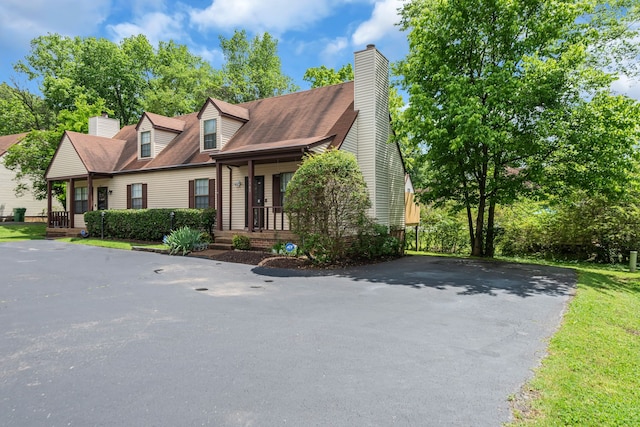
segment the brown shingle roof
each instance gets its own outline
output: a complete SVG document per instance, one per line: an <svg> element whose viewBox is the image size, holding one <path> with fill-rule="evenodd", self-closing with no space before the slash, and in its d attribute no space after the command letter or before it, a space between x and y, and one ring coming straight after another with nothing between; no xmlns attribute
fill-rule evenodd
<svg viewBox="0 0 640 427"><path fill-rule="evenodd" d="M0 156L4 155L9 148L14 145L18 143L23 137L27 135L27 133L22 133L18 134L14 134L10 135L0 136Z"/></svg>
<svg viewBox="0 0 640 427"><path fill-rule="evenodd" d="M249 111L245 108L238 105L234 105L223 101L211 98L208 98L198 114L198 118L200 118L202 113L210 103L214 106L219 112L222 116L225 116L238 119L244 122L249 121L250 117Z"/></svg>
<svg viewBox="0 0 640 427"><path fill-rule="evenodd" d="M86 168L89 172L106 173L112 172L115 168L120 155L127 141L84 134L70 131L66 131L65 134L75 149Z"/></svg>
<svg viewBox="0 0 640 427"><path fill-rule="evenodd" d="M225 146L213 156L222 158L240 153L258 156L262 153L309 148L325 142L335 147L340 147L358 113L353 110L353 81L341 84L246 103L236 106L209 98L203 109L211 102L225 115L246 121ZM200 139L199 112L170 118L151 113L145 113L151 122L164 129L183 129L154 159L137 160L137 125L125 126L111 139L68 132L72 137L78 153L91 172L106 172L109 166L111 172L128 172L215 163L210 153L200 153Z"/></svg>
<svg viewBox="0 0 640 427"><path fill-rule="evenodd" d="M139 121L136 130L144 118L146 116L152 124L154 128L159 129L165 130L178 133L184 131L185 122L176 118L172 118L156 114L155 113L145 112Z"/></svg>

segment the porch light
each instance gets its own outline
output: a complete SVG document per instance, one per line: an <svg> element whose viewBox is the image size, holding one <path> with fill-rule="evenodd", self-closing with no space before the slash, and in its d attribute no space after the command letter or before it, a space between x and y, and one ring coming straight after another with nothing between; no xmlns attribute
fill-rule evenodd
<svg viewBox="0 0 640 427"><path fill-rule="evenodd" d="M241 187L242 183L240 180L238 180L233 183L234 187L238 188Z"/></svg>

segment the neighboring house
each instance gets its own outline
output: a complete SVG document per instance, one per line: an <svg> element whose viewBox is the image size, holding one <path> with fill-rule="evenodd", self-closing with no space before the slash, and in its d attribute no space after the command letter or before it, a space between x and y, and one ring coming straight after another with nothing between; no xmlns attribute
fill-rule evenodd
<svg viewBox="0 0 640 427"><path fill-rule="evenodd" d="M4 166L4 158L8 149L19 142L28 134L23 133L11 135L0 136L0 221L12 216L14 208L26 208L25 215L31 217L46 215L47 201L35 199L32 192L28 190L18 197L14 191L18 183L15 180L15 172L8 169Z"/></svg>
<svg viewBox="0 0 640 427"><path fill-rule="evenodd" d="M333 148L348 151L355 155L365 178L372 203L369 214L382 224L392 227L404 228L404 201L405 171L398 144L389 142L390 122L388 103L389 73L388 60L371 44L364 50L355 53L354 81L236 105L209 98L199 112L171 118L145 112L137 124L120 129L118 121L104 116L90 119L89 135L66 131L46 173L49 185L56 181L67 181L69 212L57 213L50 218L50 227L84 228L83 213L88 210L111 209L213 207L217 209L217 230L258 231L288 230L288 221L282 208L285 189L305 154Z"/></svg>

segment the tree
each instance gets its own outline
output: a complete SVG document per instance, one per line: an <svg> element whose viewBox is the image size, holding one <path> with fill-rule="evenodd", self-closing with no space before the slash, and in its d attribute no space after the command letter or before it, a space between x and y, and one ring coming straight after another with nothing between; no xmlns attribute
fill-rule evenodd
<svg viewBox="0 0 640 427"><path fill-rule="evenodd" d="M200 57L191 53L186 46L171 42L160 42L152 63L151 69L154 77L149 81L148 89L142 94L142 105L144 110L171 117L176 115L190 113L199 109L208 97L222 98L226 95L222 90L223 84L222 73L214 69Z"/></svg>
<svg viewBox="0 0 640 427"><path fill-rule="evenodd" d="M302 239L303 249L314 259L321 262L332 262L346 257L349 249L349 237L354 237L366 222L366 211L371 206L365 182L356 160L352 154L337 150L330 150L322 154L308 155L295 173L286 190L284 208L289 217L292 231Z"/></svg>
<svg viewBox="0 0 640 427"><path fill-rule="evenodd" d="M73 110L62 110L58 115L56 128L47 130L34 130L27 134L21 142L10 147L4 157L4 164L6 168L15 172L15 180L17 184L14 192L19 196L27 190L32 190L35 198L41 200L47 197L47 185L45 173L59 144L65 129L84 133L88 132L88 118L98 115L107 110L103 100L95 104L88 104L85 96L81 94L75 102ZM64 205L65 193L63 184L54 186L54 193Z"/></svg>
<svg viewBox="0 0 640 427"><path fill-rule="evenodd" d="M311 88L317 88L341 83L353 80L354 77L352 65L349 63L336 70L323 65L319 67L314 67L307 69L303 77L303 80L308 82L311 84Z"/></svg>
<svg viewBox="0 0 640 427"><path fill-rule="evenodd" d="M638 139L638 107L633 101L607 94L613 77L598 67L597 55L605 48L623 56L629 53L630 27L618 23L634 18L637 9L623 7L636 4L532 0L497 1L481 0L414 0L402 8L402 27L409 32L410 53L395 67L410 98L401 131L412 145L417 169L422 172L416 181L425 189L422 200L442 203L449 199L466 212L473 256L493 256L495 211L498 205L511 203L520 196L543 190L558 191L561 186L573 185L614 194L620 185L610 178L613 174L624 183L633 167L634 145ZM578 174L578 170L589 171L590 185Z"/></svg>
<svg viewBox="0 0 640 427"><path fill-rule="evenodd" d="M36 129L45 129L50 127L54 122L55 117L53 113L46 105L44 100L40 97L29 92L28 90L19 88L17 85L11 86L3 82L0 86L0 135L7 135L26 132Z"/></svg>
<svg viewBox="0 0 640 427"><path fill-rule="evenodd" d="M268 33L264 33L262 37L258 36L249 41L245 30L236 30L231 38L219 37L221 47L226 61L223 67L223 73L226 92L225 100L234 103L241 103L284 94L298 90L292 79L282 73L280 59L277 53L277 41Z"/></svg>

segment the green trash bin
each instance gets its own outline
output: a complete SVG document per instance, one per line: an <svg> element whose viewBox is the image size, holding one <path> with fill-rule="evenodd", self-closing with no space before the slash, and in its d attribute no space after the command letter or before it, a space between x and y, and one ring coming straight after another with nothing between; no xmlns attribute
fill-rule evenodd
<svg viewBox="0 0 640 427"><path fill-rule="evenodd" d="M14 208L13 210L14 222L24 222L25 220L25 216L26 208Z"/></svg>

